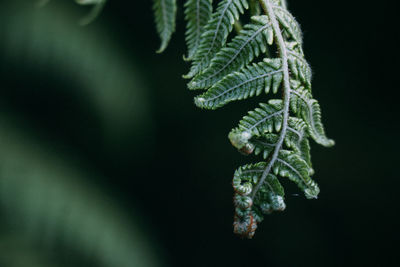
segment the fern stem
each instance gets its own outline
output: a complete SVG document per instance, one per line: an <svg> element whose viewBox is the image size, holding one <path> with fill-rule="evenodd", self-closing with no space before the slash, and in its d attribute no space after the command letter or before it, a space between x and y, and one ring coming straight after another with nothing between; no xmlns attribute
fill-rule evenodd
<svg viewBox="0 0 400 267"><path fill-rule="evenodd" d="M283 94L283 121L281 131L279 137L272 155L265 169L264 170L259 182L257 184L252 193L252 199L253 201L256 194L265 181L278 157L280 151L285 138L288 125L289 112L290 96L291 90L289 78L289 72L287 51L286 47L279 24L277 20L271 4L270 0L260 0L260 4L270 19L271 23L277 43L277 47L282 61L283 81L283 85L284 89Z"/></svg>

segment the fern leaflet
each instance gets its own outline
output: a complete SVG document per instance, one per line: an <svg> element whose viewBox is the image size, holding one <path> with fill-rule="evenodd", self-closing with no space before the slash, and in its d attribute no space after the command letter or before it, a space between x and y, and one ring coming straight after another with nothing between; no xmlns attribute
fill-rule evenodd
<svg viewBox="0 0 400 267"><path fill-rule="evenodd" d="M175 30L176 10L177 9L176 4L176 0L153 0L153 8L155 17L156 27L159 35L161 39L161 44L156 53L162 53L166 48L171 38L172 34Z"/></svg>
<svg viewBox="0 0 400 267"><path fill-rule="evenodd" d="M186 41L188 48L188 53L187 60L191 60L196 52L201 40L201 36L204 31L204 27L207 23L211 15L212 11L212 0L189 0L185 2L185 18L187 22L186 28Z"/></svg>
<svg viewBox="0 0 400 267"><path fill-rule="evenodd" d="M262 62L251 65L239 72L234 72L226 76L220 81L215 84L203 94L195 98L195 102L198 107L209 109L215 109L235 100L248 98L256 95L260 95L264 90L267 94L271 89L275 93L277 92L283 78L280 59L266 59Z"/></svg>

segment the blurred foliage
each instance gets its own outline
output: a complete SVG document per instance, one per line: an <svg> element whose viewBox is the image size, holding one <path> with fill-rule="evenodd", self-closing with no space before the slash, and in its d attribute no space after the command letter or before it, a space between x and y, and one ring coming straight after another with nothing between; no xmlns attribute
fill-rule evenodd
<svg viewBox="0 0 400 267"><path fill-rule="evenodd" d="M142 225L135 225L117 206L109 194L100 189L92 182L99 173L79 170L72 161L64 156L47 151L17 129L13 128L7 121L1 118L0 145L2 149L0 156L0 193L2 216L0 243L0 263L10 266L33 266L29 263L22 263L27 254L33 257L50 258L49 266L78 266L160 266L155 246L149 240L146 228Z"/></svg>
<svg viewBox="0 0 400 267"><path fill-rule="evenodd" d="M137 68L121 54L119 45L108 39L101 27L83 28L76 25L80 15L66 2L53 1L39 10L29 1L8 1L1 4L0 12L1 34L1 71L9 74L1 89L3 97L0 115L0 201L0 266L137 266L161 266L160 256L147 228L140 218L140 213L130 212L126 215L111 192L95 183L102 180L102 173L77 160L72 149L67 147L57 146L32 127L47 116L50 121L48 134L60 138L58 133L75 127L77 138L82 137L100 143L109 152L120 150L120 146L128 144L131 137L140 141L140 136L148 135L151 128L150 111L146 88L137 76ZM54 76L65 85L52 81ZM20 74L24 77L24 81L17 81ZM69 105L59 104L65 101L72 101ZM83 105L76 111L77 102ZM54 88L50 83L62 85ZM54 131L58 124L61 129ZM47 77L48 81L40 82Z"/></svg>
<svg viewBox="0 0 400 267"><path fill-rule="evenodd" d="M55 71L58 76L64 77L71 86L68 90L72 90L81 98L86 98L88 102L84 105L93 106L98 114L105 131L109 131L110 137L120 138L129 127L136 128L143 128L144 122L148 125L150 108L147 93L136 74L138 68L132 65L121 52L120 46L108 38L100 25L91 28L79 27L77 22L80 15L72 5L68 5L69 1L54 1L39 9L32 4L25 1L7 1L5 5L1 10L2 36L1 46L5 61L14 64L28 63L26 67L31 72L37 71L45 74L50 71Z"/></svg>

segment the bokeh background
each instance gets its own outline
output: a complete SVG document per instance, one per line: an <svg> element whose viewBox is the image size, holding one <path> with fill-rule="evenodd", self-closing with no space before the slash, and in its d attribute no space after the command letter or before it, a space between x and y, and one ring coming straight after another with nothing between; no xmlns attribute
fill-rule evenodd
<svg viewBox="0 0 400 267"><path fill-rule="evenodd" d="M168 49L162 55L154 53L160 44L154 28L150 1L110 0L101 15L92 23L84 27L78 25L78 21L90 11L89 7L78 6L71 0L54 0L39 9L34 0L0 0L0 267L95 266L116 267L137 266L396 266L399 240L398 199L400 184L396 171L399 147L397 139L395 84L390 73L399 67L391 67L396 46L393 32L383 32L389 23L389 0L372 5L372 1L331 2L306 0L289 2L289 8L301 23L304 33L306 55L314 70L313 90L322 107L323 119L328 135L336 141L336 147L328 149L312 144L313 162L321 192L319 200L306 200L292 183L283 182L286 188L287 211L266 217L252 240L242 240L232 234L233 209L231 180L233 172L238 166L256 159L238 154L227 139L228 131L263 97L230 104L217 111L201 111L193 105L193 92L188 91L181 76L188 71L188 65L181 59L185 52L182 7L178 11L178 26Z"/></svg>

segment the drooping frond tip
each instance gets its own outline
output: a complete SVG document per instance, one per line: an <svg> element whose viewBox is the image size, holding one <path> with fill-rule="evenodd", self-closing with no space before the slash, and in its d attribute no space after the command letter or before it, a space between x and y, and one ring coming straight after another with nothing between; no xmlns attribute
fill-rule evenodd
<svg viewBox="0 0 400 267"><path fill-rule="evenodd" d="M158 33L161 40L161 44L156 53L162 53L166 48L171 38L172 34L175 30L176 12L177 8L176 4L176 0L153 0L153 9L155 18L156 28Z"/></svg>
<svg viewBox="0 0 400 267"><path fill-rule="evenodd" d="M281 91L281 99L272 99L247 114L228 135L232 145L245 155L251 154L262 155L264 162L242 166L235 172L233 181L235 213L234 220L234 232L244 237L251 238L265 214L285 209L284 192L278 177L287 178L296 183L307 199L316 199L319 193L319 186L310 178L314 173L311 163L309 138L324 146L332 146L334 141L326 137L321 120L321 111L318 102L312 97L311 88L312 73L302 51L302 35L299 25L286 7L286 1L276 0L250 1L250 20L231 41L227 42L233 26L244 14L249 5L246 0L221 0L205 26L196 49L189 51L192 66L190 72L184 77L192 79L188 84L189 89L205 89L206 91L195 98L195 104L199 107L207 109L217 109L231 102L265 94L276 94ZM188 46L192 46L193 40L189 39Z"/></svg>

